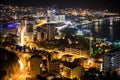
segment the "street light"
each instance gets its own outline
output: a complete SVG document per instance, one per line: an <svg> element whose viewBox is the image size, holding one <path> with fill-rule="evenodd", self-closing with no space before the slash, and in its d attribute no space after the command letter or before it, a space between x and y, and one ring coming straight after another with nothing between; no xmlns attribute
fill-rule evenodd
<svg viewBox="0 0 120 80"><path fill-rule="evenodd" d="M24 68L24 66L21 60L18 60L18 62L20 65L20 70L22 71Z"/></svg>

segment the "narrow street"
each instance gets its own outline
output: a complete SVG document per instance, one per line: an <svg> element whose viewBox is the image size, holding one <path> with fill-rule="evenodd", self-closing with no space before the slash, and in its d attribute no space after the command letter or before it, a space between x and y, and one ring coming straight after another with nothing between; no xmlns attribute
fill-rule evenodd
<svg viewBox="0 0 120 80"><path fill-rule="evenodd" d="M16 72L11 79L12 80L26 80L27 74L27 70L26 61L24 57L24 54L21 54L20 58L19 56L20 60L18 61L20 65L20 69L16 71Z"/></svg>

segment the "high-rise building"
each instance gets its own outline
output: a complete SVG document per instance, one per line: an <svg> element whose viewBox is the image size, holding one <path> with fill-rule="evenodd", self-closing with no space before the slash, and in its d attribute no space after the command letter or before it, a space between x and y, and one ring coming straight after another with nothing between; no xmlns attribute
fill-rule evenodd
<svg viewBox="0 0 120 80"><path fill-rule="evenodd" d="M47 68L49 72L53 71L54 72L58 72L58 74L60 70L60 66L61 62L58 60L51 60L53 61L48 61L47 64Z"/></svg>
<svg viewBox="0 0 120 80"><path fill-rule="evenodd" d="M37 40L40 41L45 41L47 38L47 33L45 29L43 28L38 27L37 30Z"/></svg>
<svg viewBox="0 0 120 80"><path fill-rule="evenodd" d="M33 33L36 28L35 25L35 19L31 18L27 18L26 21L25 19L23 25L24 23L25 27L26 32L25 30L26 40L28 42L33 42L34 40L34 33Z"/></svg>
<svg viewBox="0 0 120 80"><path fill-rule="evenodd" d="M55 21L60 22L64 22L65 20L65 15L56 15L55 17Z"/></svg>
<svg viewBox="0 0 120 80"><path fill-rule="evenodd" d="M48 22L64 22L65 20L65 15L61 14L56 14L56 10L48 10L47 12Z"/></svg>
<svg viewBox="0 0 120 80"><path fill-rule="evenodd" d="M47 34L47 40L54 40L55 38L55 30L56 24L52 23L49 23L45 25Z"/></svg>
<svg viewBox="0 0 120 80"><path fill-rule="evenodd" d="M35 20L32 18L27 18L29 19L25 20L25 25L27 33L28 32L33 32L34 29L36 29L35 24Z"/></svg>
<svg viewBox="0 0 120 80"><path fill-rule="evenodd" d="M51 21L55 21L55 10L48 10L47 13L49 23Z"/></svg>
<svg viewBox="0 0 120 80"><path fill-rule="evenodd" d="M114 49L105 54L103 58L103 71L115 71L120 68L120 48L116 48L118 49Z"/></svg>
<svg viewBox="0 0 120 80"><path fill-rule="evenodd" d="M33 32L27 32L26 35L26 41L29 42L34 42L34 36Z"/></svg>

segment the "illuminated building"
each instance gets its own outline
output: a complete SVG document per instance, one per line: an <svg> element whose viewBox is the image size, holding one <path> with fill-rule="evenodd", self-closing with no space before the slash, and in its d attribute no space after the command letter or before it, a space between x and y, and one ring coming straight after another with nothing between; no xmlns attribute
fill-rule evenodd
<svg viewBox="0 0 120 80"><path fill-rule="evenodd" d="M65 20L65 15L59 15L59 14L55 16L55 21L58 22L64 22Z"/></svg>
<svg viewBox="0 0 120 80"><path fill-rule="evenodd" d="M105 54L103 58L103 71L115 71L120 68L120 49L118 48L116 49L114 49Z"/></svg>
<svg viewBox="0 0 120 80"><path fill-rule="evenodd" d="M47 13L49 23L51 21L55 21L55 14L56 14L55 10L48 10Z"/></svg>
<svg viewBox="0 0 120 80"><path fill-rule="evenodd" d="M65 20L65 15L61 14L56 14L56 10L48 10L47 13L48 18L48 22L64 22Z"/></svg>
<svg viewBox="0 0 120 80"><path fill-rule="evenodd" d="M54 40L55 38L55 30L56 24L52 23L49 23L45 25L46 30L47 34L47 40Z"/></svg>
<svg viewBox="0 0 120 80"><path fill-rule="evenodd" d="M47 68L49 72L55 72L59 73L60 71L60 64L61 64L60 60L52 60L52 57L50 53L48 56L47 64Z"/></svg>
<svg viewBox="0 0 120 80"><path fill-rule="evenodd" d="M37 40L40 41L45 41L47 38L47 33L45 29L41 27L38 27L36 28L37 32Z"/></svg>
<svg viewBox="0 0 120 80"><path fill-rule="evenodd" d="M50 40L54 40L55 38L55 30L56 24L52 23L49 23L42 25L42 27L37 27L36 29L37 33L36 31L37 36L37 40L40 41Z"/></svg>
<svg viewBox="0 0 120 80"><path fill-rule="evenodd" d="M42 65L43 67L42 61L42 57L36 54L32 56L31 56L29 60L29 70L30 76L33 80L37 75L40 75L42 71Z"/></svg>
<svg viewBox="0 0 120 80"><path fill-rule="evenodd" d="M45 41L46 39L46 32L37 32L37 40L40 41Z"/></svg>
<svg viewBox="0 0 120 80"><path fill-rule="evenodd" d="M47 64L47 68L49 72L58 72L59 74L60 70L60 66L61 62L58 60L50 60L52 61L48 61Z"/></svg>
<svg viewBox="0 0 120 80"><path fill-rule="evenodd" d="M73 48L65 48L65 53L63 54L69 54L73 55L73 58L81 58L82 57L87 58L88 57L87 53L89 52L81 50Z"/></svg>
<svg viewBox="0 0 120 80"><path fill-rule="evenodd" d="M33 32L34 29L36 29L35 24L35 19L31 18L27 18L29 19L25 20L26 31L29 32Z"/></svg>
<svg viewBox="0 0 120 80"><path fill-rule="evenodd" d="M26 41L29 42L34 42L34 36L33 32L27 32L26 35Z"/></svg>
<svg viewBox="0 0 120 80"><path fill-rule="evenodd" d="M27 18L29 19L25 20L26 33L26 41L29 42L33 42L34 40L34 33L33 33L36 28L35 25L35 20L32 18Z"/></svg>
<svg viewBox="0 0 120 80"><path fill-rule="evenodd" d="M63 65L63 71L62 72L64 73L63 76L69 78L74 79L72 78L77 78L79 80L82 75L84 75L84 71L83 67L80 66L73 62L64 62Z"/></svg>

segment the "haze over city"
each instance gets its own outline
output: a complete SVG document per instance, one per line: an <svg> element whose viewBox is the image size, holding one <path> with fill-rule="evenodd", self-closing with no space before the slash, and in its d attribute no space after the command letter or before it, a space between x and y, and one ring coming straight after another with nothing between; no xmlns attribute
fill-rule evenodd
<svg viewBox="0 0 120 80"><path fill-rule="evenodd" d="M108 9L113 11L116 10L114 11L119 11L119 7L120 9L119 4L119 0L1 0L0 3L12 5L23 6L40 6L38 7L45 6L43 7L49 6L49 7L53 5L55 5L59 8L72 7L78 7L86 9L98 9L96 10L101 9Z"/></svg>

